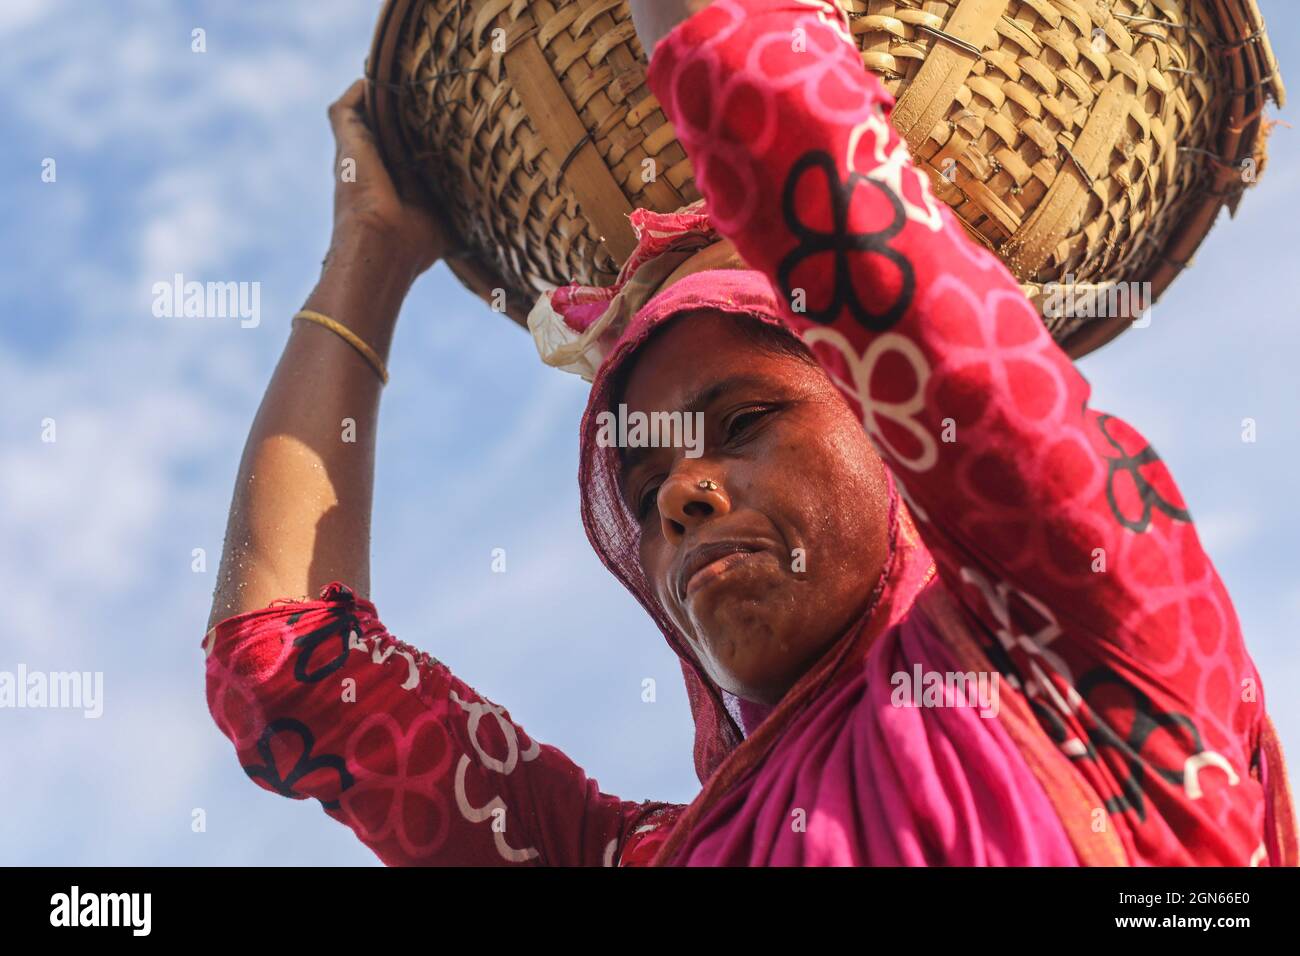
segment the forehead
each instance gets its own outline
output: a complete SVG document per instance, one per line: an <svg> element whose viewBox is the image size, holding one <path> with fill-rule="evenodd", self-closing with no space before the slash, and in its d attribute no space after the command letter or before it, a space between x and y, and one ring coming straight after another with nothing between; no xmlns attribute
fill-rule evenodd
<svg viewBox="0 0 1300 956"><path fill-rule="evenodd" d="M643 345L633 357L620 394L613 395L615 404L622 402L631 409L656 410L677 410L705 404L728 383L760 385L766 381L773 385L784 384L799 371L801 363L763 348L743 332L736 317L716 311L683 313L672 319Z"/></svg>

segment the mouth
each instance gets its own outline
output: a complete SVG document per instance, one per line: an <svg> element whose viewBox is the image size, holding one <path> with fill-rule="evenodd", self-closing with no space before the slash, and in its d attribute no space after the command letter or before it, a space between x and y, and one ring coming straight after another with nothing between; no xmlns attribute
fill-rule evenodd
<svg viewBox="0 0 1300 956"><path fill-rule="evenodd" d="M701 545L686 553L679 563L675 577L675 587L678 599L683 602L696 591L721 577L763 549L759 545L737 542L718 542Z"/></svg>

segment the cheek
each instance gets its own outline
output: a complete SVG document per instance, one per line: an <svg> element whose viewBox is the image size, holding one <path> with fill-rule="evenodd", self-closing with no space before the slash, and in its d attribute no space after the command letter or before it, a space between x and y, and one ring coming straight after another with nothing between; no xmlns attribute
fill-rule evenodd
<svg viewBox="0 0 1300 956"><path fill-rule="evenodd" d="M653 528L647 526L642 532L638 547L638 558L643 574L654 586L657 582L657 574L660 548L656 540L659 536L655 533Z"/></svg>
<svg viewBox="0 0 1300 956"><path fill-rule="evenodd" d="M675 617L675 612L669 596L664 593L664 585L665 571L670 559L667 549L667 545L658 529L648 523L643 531L638 549L640 568L652 592L666 612Z"/></svg>
<svg viewBox="0 0 1300 956"><path fill-rule="evenodd" d="M794 435L782 434L765 452L752 487L754 502L786 536L791 546L806 549L808 578L817 579L853 563L874 538L873 531L886 489L883 466L856 422L823 421Z"/></svg>

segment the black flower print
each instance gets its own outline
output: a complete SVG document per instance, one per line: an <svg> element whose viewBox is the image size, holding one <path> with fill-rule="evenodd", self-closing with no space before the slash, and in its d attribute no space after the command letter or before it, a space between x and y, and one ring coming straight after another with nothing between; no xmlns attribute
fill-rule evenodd
<svg viewBox="0 0 1300 956"><path fill-rule="evenodd" d="M787 227L800 241L798 246L783 259L779 266L777 278L782 293L789 302L797 295L793 280L796 269L813 256L830 253L834 258L834 277L830 301L817 308L808 305L805 315L818 324L831 324L846 308L855 321L871 332L883 332L895 325L906 313L911 304L915 286L914 269L904 255L889 245L889 241L900 233L907 221L906 211L900 199L886 185L853 171L841 182L835 160L825 151L810 151L795 163L786 181L783 194L783 212ZM868 253L881 256L897 268L901 281L897 299L883 311L876 311L861 302L854 284L850 256ZM877 190L892 210L892 219L885 228L874 232L850 232L848 218L858 187ZM826 204L822 209L799 209L800 181L806 175L815 177L820 175L824 182L825 199L815 199ZM831 222L831 232L825 232L805 224L804 213L814 222Z"/></svg>
<svg viewBox="0 0 1300 956"><path fill-rule="evenodd" d="M361 634L359 623L350 611L340 610L330 621L321 627L294 639L293 643L299 650L294 662L294 677L302 683L317 683L344 667L350 648L351 634ZM338 641L336 652L332 658L311 669L312 659L317 649L334 640Z"/></svg>
<svg viewBox="0 0 1300 956"><path fill-rule="evenodd" d="M1127 735L1122 738L1110 724L1099 719L1092 720L1087 730L1089 741L1084 759L1099 760L1099 750L1109 750L1119 755L1128 773L1118 781L1121 794L1106 796L1106 811L1113 814L1132 809L1139 820L1145 821L1144 784L1148 771L1152 771L1167 782L1182 787L1186 781L1182 764L1176 769L1164 768L1143 753L1153 733L1161 729L1178 733L1189 741L1190 747L1186 754L1177 754L1183 758L1204 752L1202 736L1190 718L1184 714L1162 711L1150 698L1109 668L1099 667L1085 674L1077 683L1077 690L1085 700L1094 701L1097 689L1104 687L1117 688L1128 697L1131 720Z"/></svg>
<svg viewBox="0 0 1300 956"><path fill-rule="evenodd" d="M1123 443L1111 435L1107 425L1115 419L1108 415L1100 415L1097 420L1102 435L1116 452L1115 456L1106 456L1108 471L1106 487L1108 504L1118 524L1135 533L1144 533L1150 526L1154 511L1158 510L1177 522L1191 522L1189 511L1169 499L1178 497L1171 485L1166 494L1142 472L1145 467L1161 464L1161 460L1151 445L1147 444L1134 454L1127 453ZM1119 479L1122 474L1131 478L1132 486L1120 485ZM1160 475L1164 475L1164 468L1159 468Z"/></svg>
<svg viewBox="0 0 1300 956"><path fill-rule="evenodd" d="M330 754L312 755L315 739L309 727L294 718L280 718L268 724L259 738L257 749L265 763L261 765L244 766L245 771L251 779L265 781L267 785L281 795L296 799L302 799L309 795L295 791L295 783L321 769L334 772L338 775L340 793L353 785L354 779L341 756ZM287 774L281 774L272 749L272 740L281 735L297 736L301 749L297 760ZM325 809L338 810L340 801L336 800L320 801Z"/></svg>

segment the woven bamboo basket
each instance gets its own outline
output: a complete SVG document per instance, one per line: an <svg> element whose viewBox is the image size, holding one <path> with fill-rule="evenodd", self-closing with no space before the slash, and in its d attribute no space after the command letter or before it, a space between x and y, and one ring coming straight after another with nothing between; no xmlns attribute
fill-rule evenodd
<svg viewBox="0 0 1300 956"><path fill-rule="evenodd" d="M897 101L892 120L918 163L973 237L997 253L1034 297L1050 282L1145 283L1156 297L1185 266L1225 205L1234 213L1242 192L1264 171L1265 105L1286 95L1255 0L838 0L850 17L865 67L878 73ZM386 160L422 181L464 250L449 263L463 283L522 324L538 293L567 281L608 284L635 243L626 215L638 205L668 212L698 198L690 163L645 81L645 61L625 0L386 0L367 64L369 114ZM1130 325L1129 316L1048 321L1049 329L1073 356L1091 351ZM650 182L641 174L648 158L657 172Z"/></svg>

